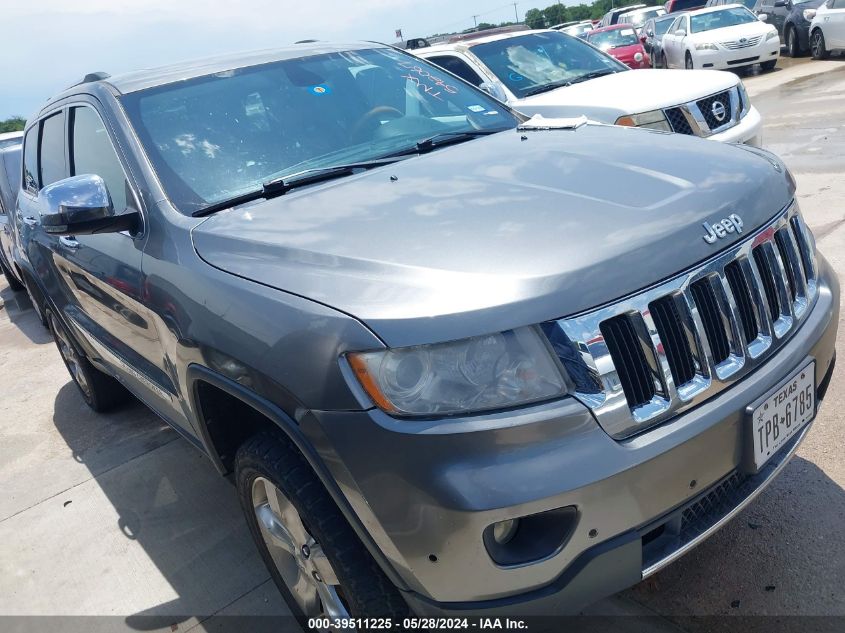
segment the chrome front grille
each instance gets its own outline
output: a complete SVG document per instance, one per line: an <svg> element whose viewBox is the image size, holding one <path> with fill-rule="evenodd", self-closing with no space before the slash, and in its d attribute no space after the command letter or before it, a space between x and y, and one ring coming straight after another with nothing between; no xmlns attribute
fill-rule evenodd
<svg viewBox="0 0 845 633"><path fill-rule="evenodd" d="M662 110L673 131L677 133L706 137L725 130L738 124L748 104L743 103L738 87L734 87L727 90L690 102ZM713 105L718 104L716 111Z"/></svg>
<svg viewBox="0 0 845 633"><path fill-rule="evenodd" d="M756 37L742 38L734 41L722 42L721 45L730 50L737 50L750 47L755 46L762 40L762 36L754 36Z"/></svg>
<svg viewBox="0 0 845 633"><path fill-rule="evenodd" d="M613 438L622 439L663 421L719 393L767 359L806 316L817 293L817 272L812 238L794 203L763 229L696 268L648 290L593 311L546 324L545 331L574 384L577 397L593 410L599 423Z"/></svg>

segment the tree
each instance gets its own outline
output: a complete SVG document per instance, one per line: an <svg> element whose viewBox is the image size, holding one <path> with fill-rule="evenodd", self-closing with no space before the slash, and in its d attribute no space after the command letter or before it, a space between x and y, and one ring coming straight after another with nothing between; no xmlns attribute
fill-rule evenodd
<svg viewBox="0 0 845 633"><path fill-rule="evenodd" d="M24 128L26 120L20 116L15 116L0 122L0 133L5 133L9 132L22 131Z"/></svg>
<svg viewBox="0 0 845 633"><path fill-rule="evenodd" d="M567 12L567 8L560 4L555 4L546 8L542 12L547 24L550 26L562 23L568 21Z"/></svg>
<svg viewBox="0 0 845 633"><path fill-rule="evenodd" d="M524 21L527 26L532 29L540 29L545 27L545 20L542 13L539 9L533 8L526 11Z"/></svg>
<svg viewBox="0 0 845 633"><path fill-rule="evenodd" d="M576 6L572 6L567 8L568 14L570 20L585 20L590 18L591 12L591 7L583 3Z"/></svg>

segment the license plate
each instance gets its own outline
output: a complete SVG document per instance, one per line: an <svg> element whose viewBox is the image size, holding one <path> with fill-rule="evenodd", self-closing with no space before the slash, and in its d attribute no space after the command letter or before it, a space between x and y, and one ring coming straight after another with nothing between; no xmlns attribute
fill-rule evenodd
<svg viewBox="0 0 845 633"><path fill-rule="evenodd" d="M810 361L783 384L767 395L759 405L752 411L752 429L755 465L758 470L783 446L801 430L816 414L815 361Z"/></svg>

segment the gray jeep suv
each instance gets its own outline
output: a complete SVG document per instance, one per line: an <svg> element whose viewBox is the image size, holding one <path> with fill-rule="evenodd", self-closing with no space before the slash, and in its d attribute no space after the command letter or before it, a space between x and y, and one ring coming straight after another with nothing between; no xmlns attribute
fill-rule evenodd
<svg viewBox="0 0 845 633"><path fill-rule="evenodd" d="M452 75L388 46L310 44L117 76L93 75L49 101L27 126L19 204L23 276L85 401L101 411L133 393L234 479L250 529L278 587L296 615L307 616L568 612L639 581L701 542L754 498L786 464L808 431L833 369L839 298L838 283L801 218L790 173L769 152L648 130L568 122L532 123Z"/></svg>

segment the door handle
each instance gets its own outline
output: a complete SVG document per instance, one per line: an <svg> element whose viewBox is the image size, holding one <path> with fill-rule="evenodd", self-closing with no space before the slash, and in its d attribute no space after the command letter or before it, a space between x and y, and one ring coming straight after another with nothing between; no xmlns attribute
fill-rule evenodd
<svg viewBox="0 0 845 633"><path fill-rule="evenodd" d="M35 217L29 216L25 217L23 217L23 221L27 226L32 227L36 226L38 224L38 220Z"/></svg>
<svg viewBox="0 0 845 633"><path fill-rule="evenodd" d="M59 242L66 247L72 249L77 249L82 245L72 236L59 236Z"/></svg>

